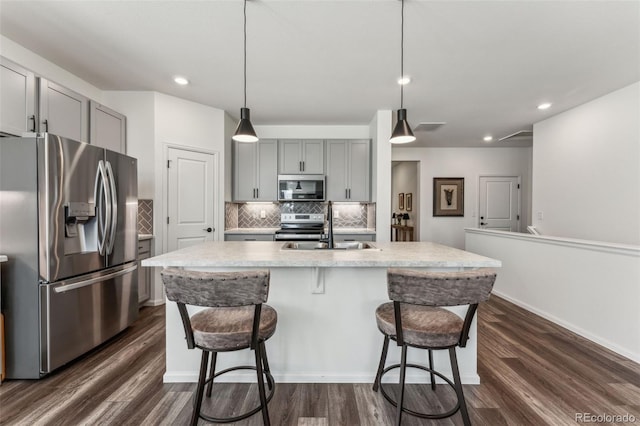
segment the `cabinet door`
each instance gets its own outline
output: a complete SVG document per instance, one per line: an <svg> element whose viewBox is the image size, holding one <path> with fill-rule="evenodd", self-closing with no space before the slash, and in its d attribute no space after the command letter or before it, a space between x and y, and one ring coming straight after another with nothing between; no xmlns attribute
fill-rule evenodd
<svg viewBox="0 0 640 426"><path fill-rule="evenodd" d="M302 141L298 140L278 140L279 164L279 174L300 174L302 171Z"/></svg>
<svg viewBox="0 0 640 426"><path fill-rule="evenodd" d="M234 182L233 186L234 190L234 201L254 201L257 187L256 183L257 153L256 143L240 142L234 141Z"/></svg>
<svg viewBox="0 0 640 426"><path fill-rule="evenodd" d="M140 304L149 299L150 297L150 277L149 268L140 266L141 261L150 257L149 253L138 256L139 263L138 264L138 303Z"/></svg>
<svg viewBox="0 0 640 426"><path fill-rule="evenodd" d="M255 144L257 149L257 200L262 201L277 201L277 140L260 140Z"/></svg>
<svg viewBox="0 0 640 426"><path fill-rule="evenodd" d="M348 142L348 163L347 167L348 173L348 193L349 201L362 201L366 202L370 201L370 144L369 140L354 140Z"/></svg>
<svg viewBox="0 0 640 426"><path fill-rule="evenodd" d="M23 132L31 132L35 131L35 77L33 73L3 58L0 59L0 133L12 135L21 136Z"/></svg>
<svg viewBox="0 0 640 426"><path fill-rule="evenodd" d="M347 180L347 168L348 158L347 141L339 140L331 140L327 142L327 150L326 199L333 201L348 201Z"/></svg>
<svg viewBox="0 0 640 426"><path fill-rule="evenodd" d="M88 98L47 80L43 78L39 78L39 132L47 132L84 142L88 142Z"/></svg>
<svg viewBox="0 0 640 426"><path fill-rule="evenodd" d="M307 174L324 174L324 140L304 140L302 143L302 173Z"/></svg>
<svg viewBox="0 0 640 426"><path fill-rule="evenodd" d="M126 117L123 115L94 101L90 101L90 143L107 149L121 153L126 154Z"/></svg>

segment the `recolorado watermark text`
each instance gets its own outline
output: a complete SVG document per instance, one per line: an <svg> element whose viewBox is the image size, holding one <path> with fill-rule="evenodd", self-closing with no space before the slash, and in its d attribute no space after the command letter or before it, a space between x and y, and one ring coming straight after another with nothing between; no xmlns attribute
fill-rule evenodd
<svg viewBox="0 0 640 426"><path fill-rule="evenodd" d="M637 418L633 415L628 413L624 414L608 414L604 413L598 414L585 412L581 413L575 413L575 421L579 423L635 423Z"/></svg>

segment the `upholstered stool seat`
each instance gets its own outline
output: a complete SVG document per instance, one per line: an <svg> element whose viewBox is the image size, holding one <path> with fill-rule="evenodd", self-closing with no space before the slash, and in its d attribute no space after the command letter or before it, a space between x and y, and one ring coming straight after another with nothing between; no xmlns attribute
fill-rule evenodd
<svg viewBox="0 0 640 426"><path fill-rule="evenodd" d="M376 309L376 320L378 328L384 335L384 339L381 357L373 387L376 392L380 389L382 394L392 405L396 406L396 425L400 426L403 412L426 419L439 419L449 417L460 411L465 426L471 425L465 402L457 361L456 347L464 347L468 339L470 327L479 303L488 299L497 275L491 270L473 270L454 272L437 272L421 270L409 270L390 268L387 279L388 296L393 301L384 303ZM403 406L406 372L407 367L416 368L429 373L432 389L436 391L435 380L436 375L455 390L458 402L447 410L434 413L427 413L411 410ZM448 350L451 364L453 380L433 369L433 350ZM398 397L394 400L382 384L382 377L388 372L395 369L400 369L400 389ZM407 362L407 347L424 349L428 350L429 367ZM385 367L386 359L390 340L395 340L402 349L400 363ZM468 305L464 319L442 307Z"/></svg>
<svg viewBox="0 0 640 426"><path fill-rule="evenodd" d="M446 347L457 344L465 322L456 314L443 308L408 304L402 306L401 313L404 341L408 344L419 347ZM396 339L396 327L393 301L379 305L376 311L377 328L384 334Z"/></svg>
<svg viewBox="0 0 640 426"><path fill-rule="evenodd" d="M266 354L265 343L275 333L277 322L277 312L270 306L265 304L268 298L270 275L269 270L233 272L208 272L188 271L176 268L166 268L161 273L168 301L176 302L182 320L188 349L200 348L202 352L198 384L195 393L191 425L196 426L200 418L213 423L230 423L245 419L261 411L264 425L270 425L268 410L268 404L274 394L275 389ZM200 412L206 386L206 396L211 398L213 383L216 377L237 370L255 370L258 384L257 388L260 402L256 407L232 417L218 417ZM236 366L216 372L217 353L240 350L251 349L255 357L255 366ZM200 306L205 308L190 316L186 305ZM265 390L265 377L269 392Z"/></svg>
<svg viewBox="0 0 640 426"><path fill-rule="evenodd" d="M196 346L206 349L218 351L229 351L249 348L251 343L254 309L250 306L228 307L208 308L197 313L190 318ZM277 312L270 306L263 303L261 314L258 336L258 340L267 340L275 333L277 321Z"/></svg>

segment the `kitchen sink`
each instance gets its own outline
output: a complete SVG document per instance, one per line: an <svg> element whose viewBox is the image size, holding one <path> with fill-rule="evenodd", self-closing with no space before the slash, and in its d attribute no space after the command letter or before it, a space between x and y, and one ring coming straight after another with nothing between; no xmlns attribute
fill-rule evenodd
<svg viewBox="0 0 640 426"><path fill-rule="evenodd" d="M328 243L324 242L287 242L282 246L281 250L329 250ZM368 242L347 241L345 242L335 242L333 250L374 250L379 251L380 249L376 248L372 243Z"/></svg>

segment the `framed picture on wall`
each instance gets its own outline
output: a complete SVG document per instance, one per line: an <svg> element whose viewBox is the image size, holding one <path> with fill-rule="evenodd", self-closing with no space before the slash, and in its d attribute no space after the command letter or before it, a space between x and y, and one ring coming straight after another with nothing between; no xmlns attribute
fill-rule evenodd
<svg viewBox="0 0 640 426"><path fill-rule="evenodd" d="M433 216L464 216L464 178L434 178L433 183Z"/></svg>
<svg viewBox="0 0 640 426"><path fill-rule="evenodd" d="M412 211L412 193L406 193L406 211Z"/></svg>
<svg viewBox="0 0 640 426"><path fill-rule="evenodd" d="M398 206L398 207L400 210L404 210L404 193L399 193Z"/></svg>

